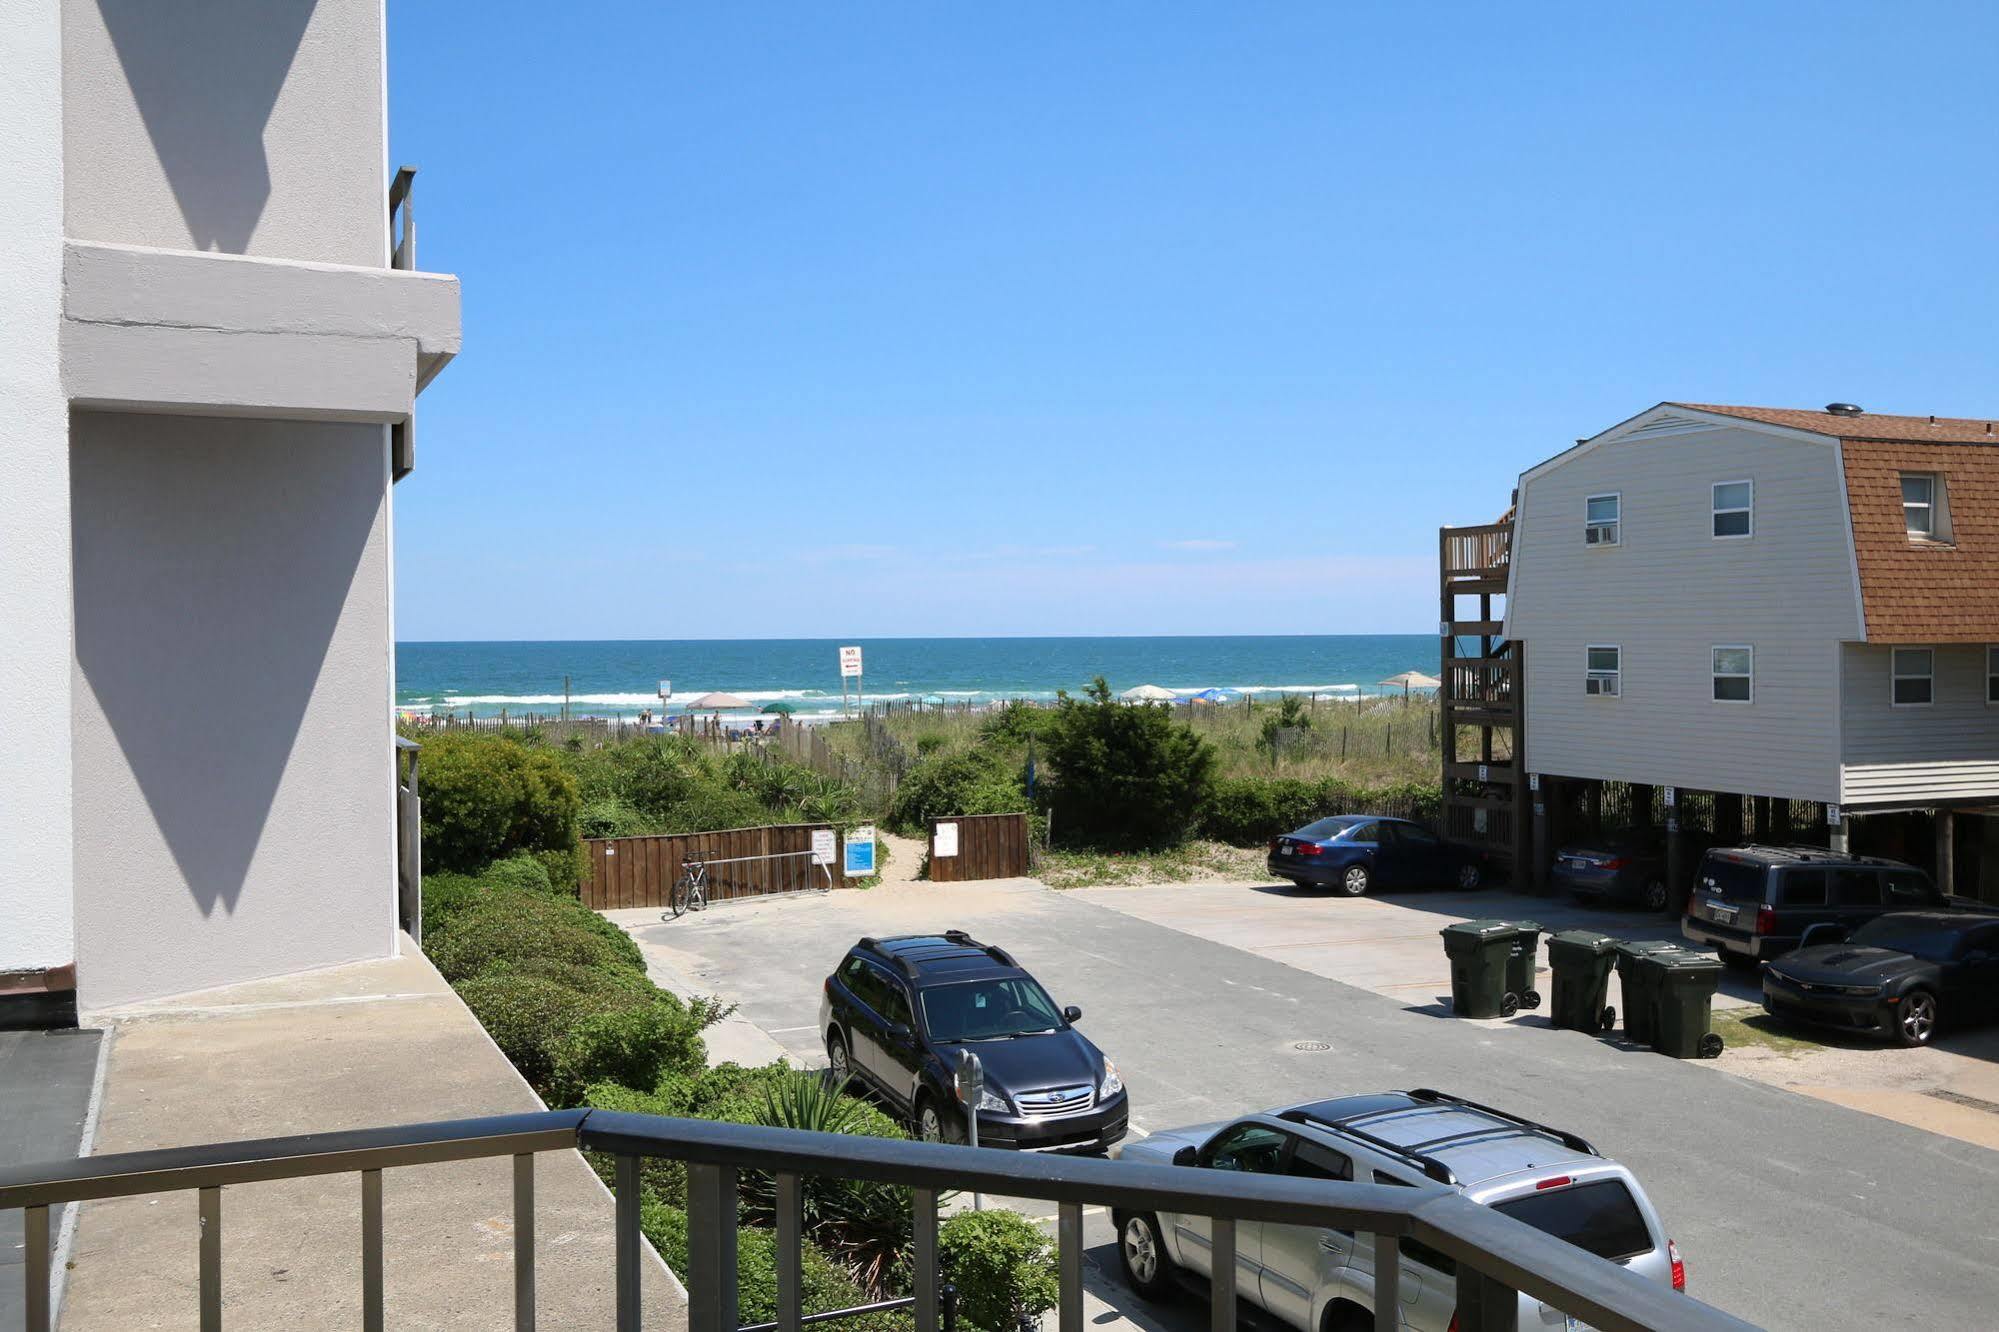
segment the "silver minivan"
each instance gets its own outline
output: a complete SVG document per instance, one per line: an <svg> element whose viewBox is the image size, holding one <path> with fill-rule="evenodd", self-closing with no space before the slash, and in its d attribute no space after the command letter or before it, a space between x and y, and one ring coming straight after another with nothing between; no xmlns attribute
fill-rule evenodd
<svg viewBox="0 0 1999 1332"><path fill-rule="evenodd" d="M1448 1188L1651 1279L1684 1291L1686 1270L1637 1179L1579 1137L1440 1092L1422 1089L1336 1098L1153 1135L1121 1146L1121 1160L1435 1189ZM1374 1255L1370 1237L1340 1230L1242 1223L1236 1229L1237 1294L1301 1332L1360 1332L1373 1327ZM1209 1219L1189 1214L1115 1214L1121 1262L1127 1283L1147 1298L1162 1296L1186 1278L1211 1278ZM1453 1259L1411 1238L1400 1240L1401 1323L1420 1332L1448 1332L1456 1308L1456 1269ZM1582 1328L1584 1324L1524 1294L1518 1318L1521 1329Z"/></svg>

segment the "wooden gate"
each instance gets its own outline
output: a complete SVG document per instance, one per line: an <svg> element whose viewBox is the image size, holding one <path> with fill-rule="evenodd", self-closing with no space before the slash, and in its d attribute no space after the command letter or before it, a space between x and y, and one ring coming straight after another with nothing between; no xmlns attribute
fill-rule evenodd
<svg viewBox="0 0 1999 1332"><path fill-rule="evenodd" d="M1026 813L939 818L931 821L929 875L932 882L956 882L1026 876L1030 870L1030 845L1027 814ZM955 854L940 854L940 831L946 853L955 845Z"/></svg>
<svg viewBox="0 0 1999 1332"><path fill-rule="evenodd" d="M709 862L707 894L711 901L845 886L838 835L832 864L823 867L810 862L814 831L832 831L827 824L798 824L717 831L704 833L585 840L590 872L579 893L584 904L596 910L664 907L686 860Z"/></svg>

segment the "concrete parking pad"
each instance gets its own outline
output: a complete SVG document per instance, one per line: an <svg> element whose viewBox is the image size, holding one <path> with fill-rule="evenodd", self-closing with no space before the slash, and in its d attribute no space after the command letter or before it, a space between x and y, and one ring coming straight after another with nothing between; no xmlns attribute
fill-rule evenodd
<svg viewBox="0 0 1999 1332"><path fill-rule="evenodd" d="M1224 1118L1254 1108L1367 1089L1436 1085L1583 1133L1639 1173L1689 1260L1693 1293L1767 1327L1835 1329L1988 1325L1992 1292L1999 1289L1999 1154L1694 1064L1527 1022L1475 1023L1441 1016L1433 1003L1384 997L1288 963L1099 904L1107 894L1047 891L1025 880L995 884L925 885L777 901L732 902L672 923L632 919L634 934L696 988L741 1003L743 1015L802 1062L823 1062L816 1020L823 979L857 936L960 927L1012 949L1061 1002L1082 1005L1084 1030L1120 1064L1141 1131ZM1085 1227L1096 1263L1109 1271L1108 1229L1096 1217ZM1121 1309L1135 1307L1111 1280L1100 1288ZM1210 920L1218 933L1234 926L1223 904ZM1198 1326L1199 1310L1171 1326Z"/></svg>
<svg viewBox="0 0 1999 1332"><path fill-rule="evenodd" d="M95 1150L104 1153L537 1110L542 1106L425 958L404 938L405 956L230 987L91 1018L113 1029ZM512 1323L511 1163L497 1159L391 1170L384 1177L387 1304L394 1327L485 1330ZM360 1325L360 1180L355 1174L224 1188L222 1203L224 1324L241 1328L350 1329ZM196 1199L185 1193L98 1201L82 1207L62 1325L66 1332L197 1327ZM612 1201L578 1153L543 1153L537 1160L538 1314L544 1327L609 1327L614 1319ZM656 1258L644 1272L645 1326L675 1332L685 1327L685 1294Z"/></svg>

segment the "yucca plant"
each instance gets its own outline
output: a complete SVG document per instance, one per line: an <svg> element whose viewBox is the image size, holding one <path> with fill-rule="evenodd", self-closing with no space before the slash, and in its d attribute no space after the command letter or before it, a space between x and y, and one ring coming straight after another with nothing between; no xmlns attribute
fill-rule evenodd
<svg viewBox="0 0 1999 1332"><path fill-rule="evenodd" d="M807 1175L802 1188L802 1229L804 1236L845 1267L872 1300L901 1292L908 1284L908 1253L913 1240L910 1190L901 1186ZM818 1075L801 1072L764 1088L762 1102L753 1109L753 1122L772 1127L886 1138L906 1137L895 1122L869 1104L839 1092ZM768 1172L745 1171L739 1185L744 1223L773 1226L776 1219L775 1181Z"/></svg>

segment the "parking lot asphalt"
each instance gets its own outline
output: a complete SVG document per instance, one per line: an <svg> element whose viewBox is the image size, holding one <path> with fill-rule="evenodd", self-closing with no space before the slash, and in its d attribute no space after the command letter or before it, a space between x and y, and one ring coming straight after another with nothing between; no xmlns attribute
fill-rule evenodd
<svg viewBox="0 0 1999 1332"><path fill-rule="evenodd" d="M1691 1293L1769 1328L1862 1329L1913 1326L1989 1327L1999 1272L1999 1154L1693 1064L1535 1023L1467 1022L1202 936L1199 919L1174 928L1024 880L992 884L934 885L729 904L667 924L614 912L684 985L740 1003L742 1016L804 1064L823 1063L817 1017L823 979L858 936L960 928L1009 948L1061 1001L1084 1008L1083 1029L1117 1061L1132 1095L1134 1128L1146 1132L1339 1093L1412 1086L1436 1086L1579 1132L1638 1173L1688 1259ZM1088 1232L1097 1265L1115 1264L1100 1217ZM1211 925L1227 930L1229 907L1216 905Z"/></svg>

